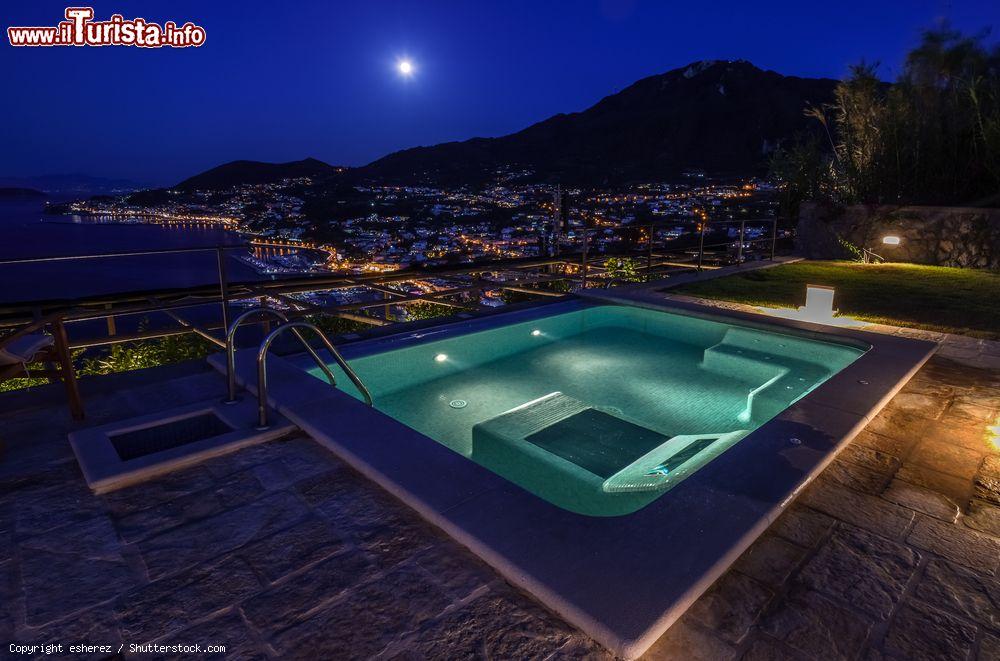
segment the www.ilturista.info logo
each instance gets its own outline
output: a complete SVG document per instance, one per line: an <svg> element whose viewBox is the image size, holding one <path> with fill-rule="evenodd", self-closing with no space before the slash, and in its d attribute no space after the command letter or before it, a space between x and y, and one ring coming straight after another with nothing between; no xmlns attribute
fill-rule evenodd
<svg viewBox="0 0 1000 661"><path fill-rule="evenodd" d="M198 47L204 44L206 39L205 29L188 21L179 27L174 21L168 21L161 25L149 22L142 18L126 20L119 14L113 14L108 21L93 21L94 11L92 7L68 7L65 11L65 20L60 22L54 27L8 27L7 32L10 44L17 47L88 46L132 46L144 48L178 47Z"/></svg>

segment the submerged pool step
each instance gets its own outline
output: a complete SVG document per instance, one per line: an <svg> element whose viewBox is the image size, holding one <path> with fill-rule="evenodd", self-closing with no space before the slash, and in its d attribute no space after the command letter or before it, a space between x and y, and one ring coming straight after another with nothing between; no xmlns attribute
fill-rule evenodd
<svg viewBox="0 0 1000 661"><path fill-rule="evenodd" d="M774 361L772 356L762 351L721 343L705 350L703 354L702 368L710 372L742 381L754 383L763 383L771 379L785 375L790 371L788 367Z"/></svg>
<svg viewBox="0 0 1000 661"><path fill-rule="evenodd" d="M818 349L816 341L767 331L759 331L751 328L731 327L725 331L722 341L717 346L724 346L748 350L781 359L785 358L795 362L804 361L813 361Z"/></svg>
<svg viewBox="0 0 1000 661"><path fill-rule="evenodd" d="M777 389L780 381L792 371L788 363L794 361L793 353L801 342L795 339L776 338L768 334L746 329L728 329L722 341L704 351L701 368L705 370L746 384L748 388L745 408L739 417L740 421L746 423L756 416L769 417L775 412L768 403L767 395Z"/></svg>
<svg viewBox="0 0 1000 661"><path fill-rule="evenodd" d="M612 512L616 507L633 508L675 484L706 460L745 435L745 431L672 436L652 430L591 406L559 392L553 392L474 426L472 459L555 503L574 510L598 507ZM609 497L620 501L617 505Z"/></svg>
<svg viewBox="0 0 1000 661"><path fill-rule="evenodd" d="M666 444L670 437L594 408L585 409L523 438L523 440L605 479L611 477L643 455Z"/></svg>
<svg viewBox="0 0 1000 661"><path fill-rule="evenodd" d="M511 446L517 455L527 452L537 455L548 463L567 462L604 480L648 452L670 440L668 436L602 411L560 392L554 392L541 398L531 401L474 426L473 431L473 458L488 461L508 459L506 446Z"/></svg>
<svg viewBox="0 0 1000 661"><path fill-rule="evenodd" d="M506 436L523 438L540 431L591 407L574 398L557 391L526 403L505 412L476 426L488 428Z"/></svg>
<svg viewBox="0 0 1000 661"><path fill-rule="evenodd" d="M797 338L743 328L728 328L719 343L705 350L703 356L702 367L708 371L761 385L775 376L785 374L790 370L790 366L807 361L815 343Z"/></svg>

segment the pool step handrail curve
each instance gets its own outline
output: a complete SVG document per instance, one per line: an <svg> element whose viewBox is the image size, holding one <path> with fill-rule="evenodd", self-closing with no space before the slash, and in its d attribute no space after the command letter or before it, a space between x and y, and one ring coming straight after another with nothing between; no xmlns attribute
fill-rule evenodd
<svg viewBox="0 0 1000 661"><path fill-rule="evenodd" d="M260 306L251 308L240 315L228 326L226 337L226 367L228 392L227 398L222 401L226 404L233 404L239 401L236 395L235 358L235 334L239 327L250 318L256 316L270 316L278 320L280 324L288 323L288 317L282 312L273 308ZM324 372L331 385L336 385L334 375L304 338L297 328L292 331Z"/></svg>
<svg viewBox="0 0 1000 661"><path fill-rule="evenodd" d="M368 389L327 337L318 327L311 323L303 321L290 321L282 324L269 333L261 343L257 358L258 392L258 430L268 429L267 381L266 362L270 346L277 337L288 330L298 333L299 329L310 330L318 336L335 361L362 394L367 405L372 406L373 402L372 397ZM318 355L310 349L309 353L323 370L328 374L331 385L337 386L329 369Z"/></svg>

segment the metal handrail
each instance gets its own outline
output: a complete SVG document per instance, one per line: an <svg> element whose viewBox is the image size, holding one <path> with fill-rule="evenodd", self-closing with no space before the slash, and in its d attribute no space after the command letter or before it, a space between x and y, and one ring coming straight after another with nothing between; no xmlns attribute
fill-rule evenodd
<svg viewBox="0 0 1000 661"><path fill-rule="evenodd" d="M199 246L180 248L150 249L143 249L98 253L62 255L49 255L40 257L0 258L0 265L23 264L42 263L60 261L73 261L122 257L177 254L199 252L210 252L243 249L250 247L249 242L239 244L222 244L211 246Z"/></svg>
<svg viewBox="0 0 1000 661"><path fill-rule="evenodd" d="M341 368L362 394L367 404L373 407L373 400L369 391L358 376L325 335L318 327L311 323L303 321L293 321L281 324L266 336L260 346L257 359L258 381L258 431L269 428L268 420L266 360L270 346L275 339L286 330L296 331L301 328L310 330L317 334L334 359ZM316 353L311 351L310 353L319 365L328 371L323 362Z"/></svg>
<svg viewBox="0 0 1000 661"><path fill-rule="evenodd" d="M468 309L480 307L475 300L450 301L451 296L488 287L545 296L544 290L534 290L543 280L525 276L526 289L518 289L521 279L492 281L474 275L493 270L547 270L546 279L571 281L579 279L586 288L591 277L602 272L600 263L610 255L621 251L612 241L606 247L594 233L603 230L622 230L627 226L607 227L571 228L583 237L582 250L574 250L573 244L560 244L560 254L553 256L503 259L462 266L409 267L388 273L360 274L331 273L298 275L271 280L241 279L230 283L227 271L227 261L231 252L247 249L252 244L244 243L186 248L134 250L84 255L56 255L8 259L0 258L0 267L105 258L216 252L218 281L192 286L83 295L76 298L52 298L45 300L0 303L0 330L31 323L45 314L58 313L66 323L105 320L108 328L107 335L75 339L70 348L88 348L163 337L185 333L221 330L225 334L231 326L231 300L238 299L274 297L280 299L282 294L349 287L362 287L385 293L385 300L366 300L335 304L325 303L316 311L379 326L392 323L391 319L354 313L365 308L430 300ZM662 261L669 258L696 268L695 262L709 258L709 251L733 242L713 243L706 237L700 247L698 233L688 230L694 238L694 249L668 244L650 231L645 244L647 278L685 264ZM172 311L214 305L221 306L221 321L205 323L197 327L179 322L182 327L117 333L114 318L161 312L173 317ZM408 294L404 289L396 293L385 285L407 280L438 277L453 278L470 274L475 277L472 281L463 280L450 289L418 295ZM770 225L770 257L774 259L777 231L774 217L731 220L712 220L708 227L737 223L746 227L759 224ZM695 223L694 219L666 218L641 225L652 228ZM766 255L767 234L747 242L742 231L744 242ZM552 271L546 268L553 265L579 266L579 270ZM631 254L642 247L637 243L623 254ZM737 261L746 256L746 252L737 250Z"/></svg>
<svg viewBox="0 0 1000 661"><path fill-rule="evenodd" d="M226 343L227 374L228 396L223 402L229 404L239 401L236 395L235 362L235 335L238 328L244 321L255 315L270 315L276 318L283 324L287 324L289 320L285 314L273 308L257 307L249 310L238 316L227 330ZM302 335L297 328L292 328L293 332L302 343L307 351L321 367L331 385L336 386L336 380L334 375Z"/></svg>

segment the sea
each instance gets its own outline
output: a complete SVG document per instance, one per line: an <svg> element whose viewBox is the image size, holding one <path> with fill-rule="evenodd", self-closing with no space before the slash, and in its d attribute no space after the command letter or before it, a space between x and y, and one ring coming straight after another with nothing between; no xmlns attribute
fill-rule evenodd
<svg viewBox="0 0 1000 661"><path fill-rule="evenodd" d="M2 263L6 260L44 257L90 255L129 251L238 245L246 242L238 233L218 227L145 224L141 222L110 223L78 215L48 215L44 213L44 199L0 200L0 306L33 301L71 299L121 292L192 286L218 282L216 252L119 257L26 264ZM231 254L226 263L228 279L246 281L263 278L254 269Z"/></svg>

